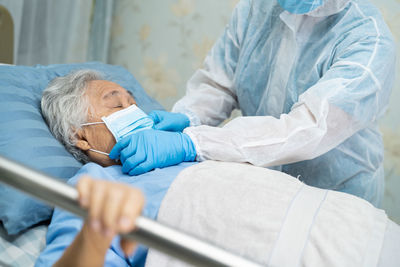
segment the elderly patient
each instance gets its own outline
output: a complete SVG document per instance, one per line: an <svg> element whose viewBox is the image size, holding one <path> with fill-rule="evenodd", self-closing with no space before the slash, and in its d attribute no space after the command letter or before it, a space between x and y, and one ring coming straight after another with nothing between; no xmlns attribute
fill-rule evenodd
<svg viewBox="0 0 400 267"><path fill-rule="evenodd" d="M155 219L161 202L170 184L180 171L193 164L186 163L163 169L158 169L142 175L133 177L122 173L120 165L109 158L108 154L115 144L116 140L140 130L151 128L152 122L141 110L137 108L135 99L127 90L115 83L104 79L101 74L91 70L80 70L63 77L55 78L44 91L41 104L43 114L53 135L60 141L75 158L84 163L88 163L73 177L69 180L69 184L76 184L80 193L82 206L89 209L89 217L84 223L78 218L66 212L56 209L47 233L47 246L37 261L36 266L51 266L58 260L59 266L97 266L104 261L107 265L111 264L121 266L131 265L143 267L148 250L140 245L132 256L126 257L133 248L132 243L123 241L119 242L118 237L114 238L116 232L133 230L135 217L142 212L145 216ZM98 177L109 181L98 181L88 177L80 179L83 174L88 174L93 177ZM109 182L116 181L131 185L138 189ZM144 200L142 192L147 200L144 206Z"/></svg>

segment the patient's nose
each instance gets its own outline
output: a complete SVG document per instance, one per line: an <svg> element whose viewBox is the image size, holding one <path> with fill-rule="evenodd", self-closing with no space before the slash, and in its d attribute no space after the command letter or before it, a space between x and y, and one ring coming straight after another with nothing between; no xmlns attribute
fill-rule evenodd
<svg viewBox="0 0 400 267"><path fill-rule="evenodd" d="M127 108L127 107L131 106L131 102L125 97L121 97L121 103L123 108Z"/></svg>

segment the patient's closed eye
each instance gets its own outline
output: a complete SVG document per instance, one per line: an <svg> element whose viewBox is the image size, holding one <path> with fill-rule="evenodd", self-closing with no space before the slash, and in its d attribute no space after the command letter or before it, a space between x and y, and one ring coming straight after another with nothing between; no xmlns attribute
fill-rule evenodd
<svg viewBox="0 0 400 267"><path fill-rule="evenodd" d="M103 96L103 99L106 100L114 99L118 97L120 93L118 90L114 90L110 92L109 92Z"/></svg>

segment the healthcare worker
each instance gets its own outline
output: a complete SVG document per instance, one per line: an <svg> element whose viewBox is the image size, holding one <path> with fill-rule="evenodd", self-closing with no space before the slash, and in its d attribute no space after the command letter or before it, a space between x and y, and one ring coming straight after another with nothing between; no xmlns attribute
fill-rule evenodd
<svg viewBox="0 0 400 267"><path fill-rule="evenodd" d="M394 78L395 62L395 46L391 33L379 12L368 0L252 0L242 0L237 6L229 24L205 60L204 67L198 70L188 82L186 95L174 105L172 113L157 111L150 114L156 123L155 130L147 130L130 136L118 142L110 154L111 158L120 158L124 171L133 175L185 161L217 160L222 161L245 162L258 166L273 167L300 179L309 185L347 192L363 198L378 206L382 198L384 183L383 158L383 144L377 121L384 113L387 107ZM215 127L228 118L234 108L239 108L244 115L231 121L223 127Z"/></svg>

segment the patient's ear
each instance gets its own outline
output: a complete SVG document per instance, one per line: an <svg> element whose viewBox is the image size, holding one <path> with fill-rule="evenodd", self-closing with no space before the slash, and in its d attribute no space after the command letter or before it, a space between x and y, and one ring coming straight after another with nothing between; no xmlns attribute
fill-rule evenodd
<svg viewBox="0 0 400 267"><path fill-rule="evenodd" d="M86 151L90 149L91 147L87 141L84 136L84 132L81 130L79 130L76 135L77 141L76 140L75 146L81 150Z"/></svg>

